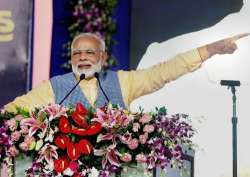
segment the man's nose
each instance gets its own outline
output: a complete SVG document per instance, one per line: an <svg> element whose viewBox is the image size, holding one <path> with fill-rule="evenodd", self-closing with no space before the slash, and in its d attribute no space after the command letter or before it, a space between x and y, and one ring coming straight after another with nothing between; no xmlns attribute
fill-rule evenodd
<svg viewBox="0 0 250 177"><path fill-rule="evenodd" d="M80 57L79 61L83 62L86 61L90 61L84 56L80 56Z"/></svg>
<svg viewBox="0 0 250 177"><path fill-rule="evenodd" d="M82 51L81 50L80 57L81 58L87 59L87 55L86 52Z"/></svg>

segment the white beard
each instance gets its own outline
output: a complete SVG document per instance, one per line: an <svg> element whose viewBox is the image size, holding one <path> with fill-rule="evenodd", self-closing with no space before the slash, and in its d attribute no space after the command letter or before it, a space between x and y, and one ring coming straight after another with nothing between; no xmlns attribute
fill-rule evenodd
<svg viewBox="0 0 250 177"><path fill-rule="evenodd" d="M80 76L83 74L85 74L85 78L89 78L93 77L96 72L99 73L101 70L102 69L101 60L99 60L98 63L94 64L91 63L87 61L83 62L79 62L75 65L72 64L72 70L75 75ZM79 67L78 66L82 64L88 64L92 66L88 69L79 69Z"/></svg>

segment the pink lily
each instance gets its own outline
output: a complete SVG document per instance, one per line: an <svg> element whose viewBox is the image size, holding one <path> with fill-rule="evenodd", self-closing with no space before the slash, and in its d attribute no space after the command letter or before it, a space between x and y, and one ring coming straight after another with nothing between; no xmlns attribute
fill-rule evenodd
<svg viewBox="0 0 250 177"><path fill-rule="evenodd" d="M98 135L97 139L97 143L98 143L102 141L108 140L112 140L113 144L116 144L115 140L118 135L116 135L114 134L110 132L106 134L105 135L101 134Z"/></svg>
<svg viewBox="0 0 250 177"><path fill-rule="evenodd" d="M49 121L51 121L56 118L58 117L65 116L67 117L66 111L67 111L66 107L56 104L49 104L45 109L44 111L48 113L49 115Z"/></svg>
<svg viewBox="0 0 250 177"><path fill-rule="evenodd" d="M108 118L107 114L102 110L103 109L97 108L96 112L97 118L93 118L92 121L94 121L98 122L103 125L108 119Z"/></svg>
<svg viewBox="0 0 250 177"><path fill-rule="evenodd" d="M40 120L33 117L29 118L23 119L20 121L20 126L29 126L29 136L32 137L38 130L42 130L41 131L38 135L41 139L45 137L45 141L48 141L53 142L54 132L59 131L56 129L57 130L52 130L49 126L49 124L48 119L43 120L43 122Z"/></svg>
<svg viewBox="0 0 250 177"><path fill-rule="evenodd" d="M45 143L47 141L53 142L55 132L59 131L58 130L57 126L56 128L55 126L55 130L52 129L49 124L48 119L45 119L45 127L42 127L42 132L39 133L38 136L41 140L42 139L45 137L45 141L44 139Z"/></svg>
<svg viewBox="0 0 250 177"><path fill-rule="evenodd" d="M108 161L109 161L109 163L118 167L121 165L117 156L121 157L121 154L115 149L116 147L116 145L112 144L114 145L111 145L105 149L95 149L94 151L94 155L99 156L104 156L102 160L102 168L104 169Z"/></svg>
<svg viewBox="0 0 250 177"><path fill-rule="evenodd" d="M37 130L41 129L42 131L46 129L46 125L45 122L42 122L37 119L36 119L33 117L29 118L27 118L20 121L20 126L28 126L30 127L29 132L29 136L33 136L36 132Z"/></svg>
<svg viewBox="0 0 250 177"><path fill-rule="evenodd" d="M107 133L103 135L104 134L99 134L96 141L98 143L102 141L111 140L112 140L112 142L115 146L116 144L116 138L119 138L120 139L122 143L126 144L130 144L128 143L132 140L132 136L130 132L129 134L128 130L126 133L122 135L120 134L110 133L112 132Z"/></svg>
<svg viewBox="0 0 250 177"><path fill-rule="evenodd" d="M120 139L122 143L126 144L130 144L128 143L132 140L132 136L130 132L129 134L128 130L125 134L121 135L119 135L119 139Z"/></svg>
<svg viewBox="0 0 250 177"><path fill-rule="evenodd" d="M98 122L103 126L101 127L109 128L113 128L118 126L124 126L128 125L128 124L131 120L132 119L120 110L115 110L107 108L109 109L106 112L102 109L97 109L96 113L97 117L91 120L94 121Z"/></svg>
<svg viewBox="0 0 250 177"><path fill-rule="evenodd" d="M38 159L38 162L42 162L44 160L47 162L50 167L53 166L53 160L58 158L58 155L56 149L57 151L57 147L48 143L46 144L45 144L39 152L39 156L40 155Z"/></svg>

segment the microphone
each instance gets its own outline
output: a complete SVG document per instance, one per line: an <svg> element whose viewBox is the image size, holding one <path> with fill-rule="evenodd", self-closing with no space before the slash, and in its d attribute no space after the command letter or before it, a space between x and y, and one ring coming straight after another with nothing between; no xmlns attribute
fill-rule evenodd
<svg viewBox="0 0 250 177"><path fill-rule="evenodd" d="M221 80L220 84L223 86L240 86L241 85L240 81L236 80Z"/></svg>
<svg viewBox="0 0 250 177"><path fill-rule="evenodd" d="M101 85L99 78L99 74L96 72L95 71L94 76L95 76L97 80L101 90L105 97L109 104L110 101L108 97L104 91Z"/></svg>
<svg viewBox="0 0 250 177"><path fill-rule="evenodd" d="M79 81L77 83L68 93L59 103L60 106L65 100L72 92L79 84L81 81L85 79L85 74L81 74L80 77Z"/></svg>

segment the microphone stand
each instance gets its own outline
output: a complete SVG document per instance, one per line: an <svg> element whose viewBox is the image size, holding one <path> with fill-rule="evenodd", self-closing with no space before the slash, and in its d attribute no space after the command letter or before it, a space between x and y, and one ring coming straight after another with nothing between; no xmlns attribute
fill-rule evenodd
<svg viewBox="0 0 250 177"><path fill-rule="evenodd" d="M100 82L99 75L100 74L96 72L95 74L94 72L94 75L96 78L98 82L100 88L105 97L108 102L107 105L110 101L108 97L104 91Z"/></svg>
<svg viewBox="0 0 250 177"><path fill-rule="evenodd" d="M236 93L235 95L236 90L235 88L236 86L240 86L240 81L239 81L221 80L221 85L228 86L228 89L231 89L232 94L233 94L232 98L233 104L233 109L232 126L232 136L233 154L233 177L237 177L237 123L236 108Z"/></svg>
<svg viewBox="0 0 250 177"><path fill-rule="evenodd" d="M84 78L85 80L85 74L81 74L79 80L75 85L67 94L59 103L60 106L65 100L74 90L79 84Z"/></svg>

